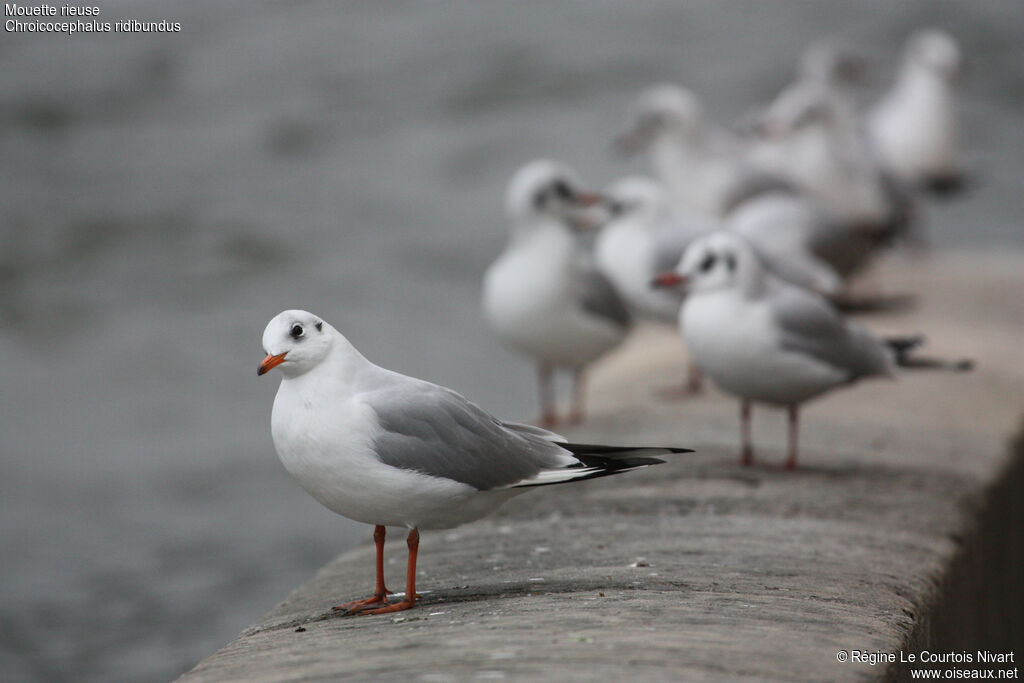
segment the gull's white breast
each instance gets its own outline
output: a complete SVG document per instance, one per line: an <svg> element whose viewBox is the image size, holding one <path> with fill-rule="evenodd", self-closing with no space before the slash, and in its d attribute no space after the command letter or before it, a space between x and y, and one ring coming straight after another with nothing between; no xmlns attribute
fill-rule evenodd
<svg viewBox="0 0 1024 683"><path fill-rule="evenodd" d="M901 176L912 178L919 174L950 172L959 172L960 158L956 130L954 96L948 85L927 74L911 73L906 76L895 91L889 94L872 114L869 122L872 138L885 162Z"/></svg>
<svg viewBox="0 0 1024 683"><path fill-rule="evenodd" d="M744 300L731 290L698 294L688 298L683 307L680 321L684 338L697 365L725 391L749 400L784 405L801 402L841 384L846 378L845 373L806 355L784 349L779 342L779 335L769 307L764 302Z"/></svg>
<svg viewBox="0 0 1024 683"><path fill-rule="evenodd" d="M640 226L623 221L605 228L595 244L595 258L600 268L633 309L642 314L663 322L674 322L678 317L680 302L678 298L652 287L650 282L658 273L653 272L655 241L654 234Z"/></svg>
<svg viewBox="0 0 1024 683"><path fill-rule="evenodd" d="M575 368L586 365L618 344L624 336L624 331L612 323L586 312L579 304L572 280L573 275L572 260L575 256L571 236L549 234L531 236L528 242L511 246L489 269L485 277L483 299L484 312L491 326L503 343L521 352L557 366Z"/></svg>
<svg viewBox="0 0 1024 683"><path fill-rule="evenodd" d="M377 423L374 411L355 394L344 397L314 390L324 386L301 377L283 381L275 399L272 416L272 438L284 467L310 495L327 508L343 516L370 524L424 528L447 528L486 515L511 495L483 493L468 485L386 465L378 459L372 447Z"/></svg>

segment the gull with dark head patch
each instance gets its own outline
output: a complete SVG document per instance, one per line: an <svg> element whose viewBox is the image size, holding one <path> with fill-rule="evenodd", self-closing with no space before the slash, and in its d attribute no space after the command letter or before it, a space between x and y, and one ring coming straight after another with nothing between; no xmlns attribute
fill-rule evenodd
<svg viewBox="0 0 1024 683"><path fill-rule="evenodd" d="M844 319L826 299L816 293L778 279L765 269L749 244L740 236L723 231L698 239L688 247L675 271L663 274L654 281L655 286L678 288L686 293L680 316L680 328L695 362L721 389L741 399L742 465L753 464L753 451L750 436L750 412L752 402L788 408L789 440L785 469L797 468L797 431L799 407L805 402L834 389L849 386L864 378L893 376L897 367L966 370L972 367L970 361L946 361L915 356L912 352L923 340L919 337L880 338L861 326Z"/></svg>
<svg viewBox="0 0 1024 683"><path fill-rule="evenodd" d="M283 465L316 500L337 514L375 526L377 556L375 592L369 597L336 607L349 613L376 614L409 609L416 604L415 578L420 529L446 529L483 517L514 496L539 486L592 479L664 462L659 456L689 449L603 446L568 443L561 437L538 427L501 421L450 389L381 368L363 357L341 333L314 314L300 310L283 311L268 323L262 339L267 356L258 367L259 376L276 367L284 375L273 404L271 435ZM388 605L384 576L383 553L386 526L407 527L409 555L404 598Z"/></svg>

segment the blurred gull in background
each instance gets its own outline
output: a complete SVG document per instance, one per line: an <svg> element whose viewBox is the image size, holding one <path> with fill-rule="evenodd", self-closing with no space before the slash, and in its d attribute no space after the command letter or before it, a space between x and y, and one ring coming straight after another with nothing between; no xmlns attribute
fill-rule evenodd
<svg viewBox="0 0 1024 683"><path fill-rule="evenodd" d="M959 189L963 183L964 168L958 136L955 84L961 68L961 55L957 42L948 34L936 28L916 31L907 41L904 56L895 83L869 114L868 124L872 143L885 166L904 181L939 194Z"/></svg>
<svg viewBox="0 0 1024 683"><path fill-rule="evenodd" d="M601 228L594 245L594 254L597 265L613 284L634 313L640 317L675 325L682 300L677 292L651 289L650 284L653 277L675 266L687 246L699 236L717 229L717 222L694 216L688 216L673 208L668 199L663 185L650 177L630 176L617 180L604 190L610 216Z"/></svg>
<svg viewBox="0 0 1024 683"><path fill-rule="evenodd" d="M537 361L541 406L540 423L548 427L558 423L554 393L554 369L565 368L574 372L573 392L569 422L581 421L584 413L584 375L586 367L622 342L630 329L631 317L619 294L577 242L573 230L595 228L594 219L586 211L602 200L600 195L582 192L576 174L561 163L538 159L519 170L510 182L506 194L506 210L511 227L507 248L486 272L483 291L483 307L488 323L503 343Z"/></svg>
<svg viewBox="0 0 1024 683"><path fill-rule="evenodd" d="M697 95L688 89L672 84L662 84L647 89L638 96L630 108L626 130L614 139L614 148L623 155L632 155L648 150L656 176L668 187L670 200L683 211L711 218L721 218L732 207L750 197L765 191L789 187L789 183L776 174L759 169L747 162L742 146L731 132L713 123L708 117Z"/></svg>
<svg viewBox="0 0 1024 683"><path fill-rule="evenodd" d="M752 163L781 175L850 224L851 230L868 231L879 236L894 236L907 232L910 220L910 196L886 172L876 159L845 98L837 97L832 87L821 82L805 80L785 90L762 112L754 129L757 134L751 142L750 159Z"/></svg>
<svg viewBox="0 0 1024 683"><path fill-rule="evenodd" d="M612 283L636 316L664 325L677 326L682 299L677 291L651 288L652 278L677 264L684 250L694 239L715 229L718 222L683 213L673 207L662 184L651 178L640 176L629 176L616 181L604 191L610 216L600 231L594 245L594 254L597 265ZM701 390L701 375L691 363L683 390L683 394L694 394Z"/></svg>
<svg viewBox="0 0 1024 683"><path fill-rule="evenodd" d="M817 203L795 194L778 192L766 194L745 202L730 213L725 222L727 229L746 238L757 251L767 267L780 277L790 282L810 289L830 298L840 297L845 288L845 277L853 272L863 261L873 246L873 241L868 234L850 233L836 216Z"/></svg>

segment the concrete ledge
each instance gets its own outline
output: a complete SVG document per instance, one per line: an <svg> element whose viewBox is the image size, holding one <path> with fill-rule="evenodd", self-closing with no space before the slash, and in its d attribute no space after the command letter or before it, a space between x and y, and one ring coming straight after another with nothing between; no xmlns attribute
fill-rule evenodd
<svg viewBox="0 0 1024 683"><path fill-rule="evenodd" d="M672 443L697 447L699 454L630 475L530 493L510 502L499 515L455 530L422 534L420 559L421 608L385 617L336 618L330 605L370 592L374 550L368 545L338 557L238 638L194 667L181 681L546 679L551 680L816 680L907 679L907 667L837 662L837 651L890 652L981 648L1024 655L1020 574L1024 550L1024 458L1009 448L1024 406L1024 255L951 252L913 263L895 261L880 270L888 290L920 293L920 308L866 321L880 332L927 331L933 354L972 355L980 365L971 375L915 374L894 382L873 382L824 399L803 412L802 471L789 475L766 466L744 469L735 464L737 425L735 401L714 392L696 401L658 402L655 391L682 379L683 352L673 334L644 330L595 374L593 419L571 437L612 442ZM756 411L754 430L762 463L781 462L785 421L780 412ZM388 554L390 583L400 583L406 555L401 536L393 532Z"/></svg>

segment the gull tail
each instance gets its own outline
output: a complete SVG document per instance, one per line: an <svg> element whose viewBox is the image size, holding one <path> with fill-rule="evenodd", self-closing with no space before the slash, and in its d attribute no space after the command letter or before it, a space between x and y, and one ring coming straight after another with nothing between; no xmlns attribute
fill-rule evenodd
<svg viewBox="0 0 1024 683"><path fill-rule="evenodd" d="M884 338L884 343L893 351L896 365L900 367L912 369L938 369L961 372L973 369L974 361L970 359L949 360L918 356L913 356L911 352L923 344L925 340L921 334L912 336Z"/></svg>
<svg viewBox="0 0 1024 683"><path fill-rule="evenodd" d="M512 487L523 487L540 486L597 478L666 462L658 456L679 453L691 453L693 449L668 447L628 447L567 443L556 444L569 451L579 460L578 464L563 468L542 471L530 479L517 483Z"/></svg>

